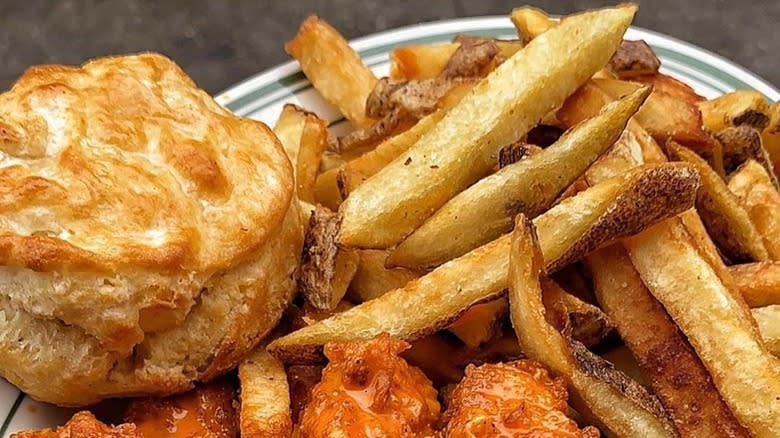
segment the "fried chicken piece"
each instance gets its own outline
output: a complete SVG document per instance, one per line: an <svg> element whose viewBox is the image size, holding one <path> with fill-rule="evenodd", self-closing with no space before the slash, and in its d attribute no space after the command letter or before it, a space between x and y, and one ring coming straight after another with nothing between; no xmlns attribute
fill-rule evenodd
<svg viewBox="0 0 780 438"><path fill-rule="evenodd" d="M580 430L576 423L566 416L567 404L567 393L563 379L551 377L546 369L536 362L527 359L505 363L487 364L476 367L472 365L467 366L465 376L449 397L447 410L443 418L447 423L444 433L445 438L507 437L587 438L597 438L600 431L590 426Z"/></svg>
<svg viewBox="0 0 780 438"><path fill-rule="evenodd" d="M300 432L300 438L370 437L374 438L419 437L433 435L433 424L438 418L440 410L436 392L431 383L420 370L407 364L398 354L409 348L409 344L383 334L371 340L327 344L324 351L330 362L323 371L322 379L313 391L311 401L303 413Z"/></svg>
<svg viewBox="0 0 780 438"><path fill-rule="evenodd" d="M75 414L65 425L54 430L32 431L21 432L11 435L11 438L144 438L134 425L130 424L125 424L113 427L105 424L96 419L92 413L88 411L82 411Z"/></svg>
<svg viewBox="0 0 780 438"><path fill-rule="evenodd" d="M128 407L125 418L127 422L134 423L143 438L234 438L238 436L237 415L234 406L235 391L230 381L220 380L198 386L189 392L167 398L146 398L132 401Z"/></svg>

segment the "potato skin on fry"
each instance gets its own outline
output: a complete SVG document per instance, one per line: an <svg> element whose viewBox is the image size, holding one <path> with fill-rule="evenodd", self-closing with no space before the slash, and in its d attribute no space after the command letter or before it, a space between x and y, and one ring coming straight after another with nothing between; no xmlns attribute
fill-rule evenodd
<svg viewBox="0 0 780 438"><path fill-rule="evenodd" d="M597 422L602 430L613 436L639 436L670 437L674 436L673 428L657 400L640 385L615 369L610 364L589 352L581 343L565 338L548 320L543 302L541 281L550 281L544 278L544 263L535 229L521 214L513 232L510 253L509 286L510 316L521 346L528 357L541 362L566 380L574 397L572 401L576 409L592 422Z"/></svg>
<svg viewBox="0 0 780 438"><path fill-rule="evenodd" d="M737 421L718 393L708 372L686 339L658 301L647 290L622 245L614 245L592 253L586 259L593 275L596 295L605 312L612 318L623 340L650 381L652 387L669 413L681 437L713 436L748 437L748 433Z"/></svg>
<svg viewBox="0 0 780 438"><path fill-rule="evenodd" d="M731 290L729 278L721 278L717 269L697 247L690 235L678 218L673 218L656 225L624 241L632 261L643 281L684 333L713 378L713 382L740 423L755 437L776 437L780 434L780 362L766 350L744 301ZM739 366L734 361L738 358Z"/></svg>

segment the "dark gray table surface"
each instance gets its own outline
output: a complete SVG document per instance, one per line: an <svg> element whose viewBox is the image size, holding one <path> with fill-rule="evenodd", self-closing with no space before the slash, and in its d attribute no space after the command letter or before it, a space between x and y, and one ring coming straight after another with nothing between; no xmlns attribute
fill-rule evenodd
<svg viewBox="0 0 780 438"><path fill-rule="evenodd" d="M329 21L349 38L408 24L460 16L508 14L512 7L526 3L500 0L426 0L404 1L354 0L215 0L211 1L159 0L0 0L0 89L7 89L28 65L46 63L76 64L97 56L150 50L159 51L173 58L206 90L215 93L251 75L288 59L283 50L283 43L293 36L301 20L309 13L316 13ZM744 66L776 85L780 85L780 30L780 0L741 1L727 0L639 0L641 8L635 24L683 39L715 52ZM533 0L529 2L553 13L566 13L591 7L618 3L592 0Z"/></svg>

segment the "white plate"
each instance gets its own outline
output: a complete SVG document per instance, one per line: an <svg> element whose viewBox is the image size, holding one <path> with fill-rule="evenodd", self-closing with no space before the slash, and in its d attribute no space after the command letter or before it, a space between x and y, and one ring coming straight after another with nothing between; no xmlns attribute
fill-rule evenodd
<svg viewBox="0 0 780 438"><path fill-rule="evenodd" d="M631 28L626 35L627 40L643 39L654 48L662 62L662 71L690 84L700 95L710 98L738 89L755 89L774 102L780 99L780 92L770 84L743 68L719 56L692 45L658 33L638 28ZM297 62L292 61L254 76L216 96L217 101L239 115L253 118L273 125L285 102L293 102L313 111L333 124L343 120L340 114L320 97L300 71ZM352 44L378 76L387 75L389 70L388 52L394 47L400 45L450 41L457 33L463 33L504 38L517 37L508 17L480 17L434 22L406 27L375 34L354 40ZM74 411L57 408L31 400L6 382L0 380L0 418L4 419L0 428L0 437L4 438L16 431L32 428L52 427L63 423Z"/></svg>

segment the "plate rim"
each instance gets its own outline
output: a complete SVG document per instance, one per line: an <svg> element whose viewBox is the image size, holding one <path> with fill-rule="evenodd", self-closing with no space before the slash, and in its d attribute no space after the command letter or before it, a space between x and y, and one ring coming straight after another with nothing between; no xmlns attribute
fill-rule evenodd
<svg viewBox="0 0 780 438"><path fill-rule="evenodd" d="M780 100L780 88L749 69L721 55L697 45L664 33L639 26L631 25L630 29L676 46L684 48L688 57L696 59L711 67L715 71L733 76L748 84L774 102ZM484 15L427 21L388 29L348 40L349 44L357 51L369 49L381 41L387 45L389 39L403 41L404 37L422 32L433 33L440 28L458 27L460 31L478 30L482 28L506 27L509 31L513 28L507 16L497 15ZM293 59L260 71L233 84L215 95L215 101L226 107L253 90L288 76L302 72L298 62Z"/></svg>

